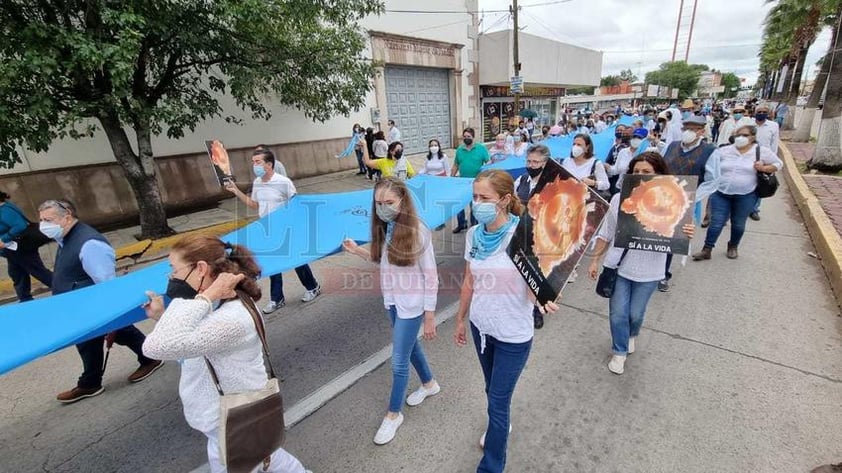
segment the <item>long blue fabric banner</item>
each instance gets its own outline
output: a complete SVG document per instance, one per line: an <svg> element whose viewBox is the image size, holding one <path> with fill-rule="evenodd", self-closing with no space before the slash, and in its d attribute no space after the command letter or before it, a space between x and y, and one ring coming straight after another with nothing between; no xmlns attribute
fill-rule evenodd
<svg viewBox="0 0 842 473"><path fill-rule="evenodd" d="M166 289L169 264L164 261L106 282L75 291L19 304L10 304L0 307L0 374L8 372L30 361L68 346L144 319L145 315L139 307L146 299L145 290L163 293ZM361 243L369 241L372 194L371 189L347 193L300 195L292 199L288 205L241 229L221 238L226 241L247 245L255 254L265 276L277 274L340 251L342 240L347 237ZM470 202L472 179L418 176L406 182L412 192L420 217L431 228L441 225Z"/></svg>

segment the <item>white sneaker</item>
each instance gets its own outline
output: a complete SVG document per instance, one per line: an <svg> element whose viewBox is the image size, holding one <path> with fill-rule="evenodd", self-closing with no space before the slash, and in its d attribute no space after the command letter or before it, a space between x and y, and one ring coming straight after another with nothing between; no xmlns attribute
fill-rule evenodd
<svg viewBox="0 0 842 473"><path fill-rule="evenodd" d="M628 354L631 354L635 352L636 342L636 338L638 337L630 337L628 344Z"/></svg>
<svg viewBox="0 0 842 473"><path fill-rule="evenodd" d="M435 395L440 392L440 386L434 379L432 388L426 388L423 384L415 391L408 396L406 400L407 405L412 406L417 406L421 404L427 397Z"/></svg>
<svg viewBox="0 0 842 473"><path fill-rule="evenodd" d="M321 290L320 285L317 285L316 289L306 291L304 295L301 300L303 301L301 302L308 302L313 301L319 294L320 296Z"/></svg>
<svg viewBox="0 0 842 473"><path fill-rule="evenodd" d="M395 419L384 418L374 438L374 443L378 445L384 445L393 440L398 429L403 422L404 418L403 414L399 413Z"/></svg>
<svg viewBox="0 0 842 473"><path fill-rule="evenodd" d="M481 437L479 443L480 447L483 448L484 448L486 436L486 432L484 432ZM512 431L512 426L510 423L508 431L510 435Z"/></svg>
<svg viewBox="0 0 842 473"><path fill-rule="evenodd" d="M264 314L268 314L273 312L285 306L285 302L283 299L280 301L269 301L266 305L263 310Z"/></svg>
<svg viewBox="0 0 842 473"><path fill-rule="evenodd" d="M624 373L624 364L626 360L626 356L620 355L613 355L611 359L608 364L608 369L613 373L620 375Z"/></svg>

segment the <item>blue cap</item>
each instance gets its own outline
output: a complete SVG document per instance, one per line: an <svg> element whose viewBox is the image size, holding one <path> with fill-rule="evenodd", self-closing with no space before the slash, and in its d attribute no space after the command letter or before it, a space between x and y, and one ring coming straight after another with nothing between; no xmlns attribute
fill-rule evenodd
<svg viewBox="0 0 842 473"><path fill-rule="evenodd" d="M633 131L632 137L636 137L641 138L646 138L648 135L648 130L645 128L638 128Z"/></svg>

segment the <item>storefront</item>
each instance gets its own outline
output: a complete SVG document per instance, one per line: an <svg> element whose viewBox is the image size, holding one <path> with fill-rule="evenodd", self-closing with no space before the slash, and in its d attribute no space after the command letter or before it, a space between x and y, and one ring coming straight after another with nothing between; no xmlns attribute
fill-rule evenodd
<svg viewBox="0 0 842 473"><path fill-rule="evenodd" d="M519 111L515 111L514 97L511 93L509 86L480 86L482 98L482 135L485 142L492 141L496 135L504 130L517 126L520 118ZM545 125L552 126L556 120L559 97L563 97L566 89L559 87L531 87L527 85L520 99L520 110L533 110L536 114L534 120L535 126L539 128Z"/></svg>

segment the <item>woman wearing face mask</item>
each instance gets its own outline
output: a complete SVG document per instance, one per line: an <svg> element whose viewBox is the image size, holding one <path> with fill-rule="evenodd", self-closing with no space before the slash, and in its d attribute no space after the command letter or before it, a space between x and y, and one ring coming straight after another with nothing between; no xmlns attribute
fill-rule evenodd
<svg viewBox="0 0 842 473"><path fill-rule="evenodd" d="M375 185L372 212L375 216L371 222L371 245L368 249L360 247L353 240L344 240L343 250L379 265L381 285L385 306L392 325L392 367L393 379L388 411L375 436L374 443L380 445L390 442L403 422L404 417L401 411L409 380L409 366L411 362L421 381L422 385L405 399L408 406L418 406L428 397L439 393L440 387L434 378L417 335L422 326L424 339L430 341L436 337L435 313L438 287L437 269L430 231L422 223L416 212L412 196L403 182L392 178L385 178Z"/></svg>
<svg viewBox="0 0 842 473"><path fill-rule="evenodd" d="M516 230L523 208L515 193L512 177L506 172L499 170L488 170L479 174L474 181L472 211L480 223L468 230L465 251L466 267L456 319L455 341L458 346L467 345L467 331L465 319L469 314L471 334L484 376L488 407L488 423L486 432L479 438L484 454L476 472L497 473L504 472L508 437L511 430L510 417L511 400L516 384L528 358L534 333L532 316L535 298L505 250ZM559 309L555 303L550 302L540 308L541 314L554 312Z"/></svg>
<svg viewBox="0 0 842 473"><path fill-rule="evenodd" d="M530 145L529 140L529 135L522 134L514 138L517 140L513 150L513 155L516 157L521 158L525 157Z"/></svg>
<svg viewBox="0 0 842 473"><path fill-rule="evenodd" d="M619 193L622 189L623 176L629 171L631 162L634 157L640 154L645 150L644 141L648 136L648 131L644 128L636 128L632 133L631 139L629 141L629 147L623 149L619 151L616 163L608 168L607 172L611 176L617 176L614 193Z"/></svg>
<svg viewBox="0 0 842 473"><path fill-rule="evenodd" d="M703 249L692 256L694 261L710 260L712 256L712 251L730 215L731 233L726 255L730 259L736 259L738 255L738 247L745 231L746 222L756 203L757 172L771 173L779 171L784 163L768 148L756 144L756 126L740 126L736 131L734 144L717 149L710 155L705 168L705 182L697 189L696 198L697 202L709 195L709 203L711 210L711 217Z"/></svg>
<svg viewBox="0 0 842 473"><path fill-rule="evenodd" d="M353 124L351 140L343 152L337 155L336 158L342 158L348 156L353 152L356 153L359 169L358 175L362 175L366 174L366 170L362 160L362 154L363 156L362 148L367 145L365 140L366 134L365 130L358 124Z"/></svg>
<svg viewBox="0 0 842 473"><path fill-rule="evenodd" d="M383 177L395 177L401 180L405 180L412 177L416 174L410 162L403 155L403 146L401 142L395 141L388 145L386 158L376 159L371 160L365 150L363 160L366 166L381 172Z"/></svg>
<svg viewBox="0 0 842 473"><path fill-rule="evenodd" d="M428 153L424 168L418 173L437 176L448 176L451 171L449 160L446 154L441 149L440 142L436 139L431 139L428 143Z"/></svg>
<svg viewBox="0 0 842 473"><path fill-rule="evenodd" d="M607 191L610 185L606 171L603 163L598 162L593 155L593 142L589 135L579 134L574 139L570 157L567 158L560 164L575 177L596 190L601 191Z"/></svg>
<svg viewBox="0 0 842 473"><path fill-rule="evenodd" d="M143 343L143 352L148 356L164 360L179 360L181 367L179 392L186 420L191 427L205 434L208 438L207 451L210 470L215 473L228 471L220 461L218 439L220 398L206 363L214 367L224 392L236 393L260 390L265 387L267 380L261 345L253 317L245 304L253 305L262 295L256 280L261 272L251 252L243 246L226 244L214 236L190 235L177 242L168 257L172 270L166 294L173 300L165 310L162 297L147 291L150 301L144 305L147 317L159 321ZM305 473L305 469L297 459L281 448L270 455L267 471L289 473Z"/></svg>
<svg viewBox="0 0 842 473"><path fill-rule="evenodd" d="M596 239L595 256L590 265L589 274L592 280L597 280L601 264L600 259L605 256L604 267L617 269L618 273L613 295L609 301L609 318L612 340L612 349L613 355L608 365L608 369L615 374L623 374L626 357L635 351L635 343L640 331L648 302L660 282L665 276L666 254L636 250L624 250L613 246L620 203L620 195L616 194L611 200L610 206ZM644 152L633 159L630 165L633 174L645 175L660 174L669 174L666 163L659 154L652 152ZM694 234L694 226L690 224L682 227L683 233L691 240Z"/></svg>

